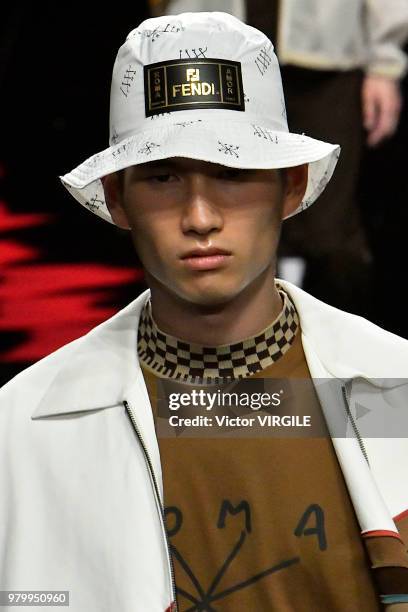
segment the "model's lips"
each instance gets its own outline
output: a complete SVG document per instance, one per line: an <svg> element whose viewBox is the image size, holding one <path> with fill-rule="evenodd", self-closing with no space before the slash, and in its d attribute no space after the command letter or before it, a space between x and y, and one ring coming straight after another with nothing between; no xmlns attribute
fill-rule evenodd
<svg viewBox="0 0 408 612"><path fill-rule="evenodd" d="M188 267L193 270L212 270L223 266L227 260L231 257L231 253L225 250L213 247L210 248L194 249L181 256L182 262Z"/></svg>

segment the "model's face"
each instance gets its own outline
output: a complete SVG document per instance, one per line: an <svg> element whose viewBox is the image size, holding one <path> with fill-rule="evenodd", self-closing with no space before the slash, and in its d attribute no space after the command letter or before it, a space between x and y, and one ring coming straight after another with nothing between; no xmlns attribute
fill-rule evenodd
<svg viewBox="0 0 408 612"><path fill-rule="evenodd" d="M145 270L147 283L194 304L218 305L233 299L261 275L274 270L282 216L285 202L284 183L276 170L239 170L205 162L181 158L139 165L126 169L121 186L105 186L105 192L110 193L111 213L117 225L130 227L134 243Z"/></svg>

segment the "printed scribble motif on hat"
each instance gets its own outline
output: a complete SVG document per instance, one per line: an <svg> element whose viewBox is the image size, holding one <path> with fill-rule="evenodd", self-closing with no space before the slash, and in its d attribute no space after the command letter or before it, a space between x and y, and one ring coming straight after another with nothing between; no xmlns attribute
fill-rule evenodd
<svg viewBox="0 0 408 612"><path fill-rule="evenodd" d="M95 155L87 160L86 161L85 163L88 167L93 168L99 163L100 158L100 154L99 153Z"/></svg>
<svg viewBox="0 0 408 612"><path fill-rule="evenodd" d="M323 175L320 179L317 185L316 190L318 194L322 193L323 191L326 187L329 181L329 174L328 170L326 170Z"/></svg>
<svg viewBox="0 0 408 612"><path fill-rule="evenodd" d="M86 203L86 206L93 212L94 212L100 209L100 207L104 205L105 203L104 201L99 198L98 199L98 194L94 194L96 195L94 197L90 199L90 201Z"/></svg>
<svg viewBox="0 0 408 612"><path fill-rule="evenodd" d="M284 96L282 96L281 101L281 112L282 116L286 121L287 119L287 114L285 101Z"/></svg>
<svg viewBox="0 0 408 612"><path fill-rule="evenodd" d="M123 143L116 149L112 150L112 155L114 158L119 157L125 153L129 144L130 143Z"/></svg>
<svg viewBox="0 0 408 612"><path fill-rule="evenodd" d="M174 125L180 126L184 128L191 125L202 122L202 119L196 119L198 120L194 120L182 122L177 123Z"/></svg>
<svg viewBox="0 0 408 612"><path fill-rule="evenodd" d="M271 42L270 44L264 46L259 53L254 61L261 75L264 76L273 60L272 53L273 46Z"/></svg>
<svg viewBox="0 0 408 612"><path fill-rule="evenodd" d="M130 63L124 74L122 78L121 87L120 85L120 90L125 97L128 97L129 91L130 89L136 73L136 69L135 71Z"/></svg>
<svg viewBox="0 0 408 612"><path fill-rule="evenodd" d="M252 126L254 130L253 134L255 137L255 135L259 137L269 141L275 144L279 144L279 140L278 136L269 130L260 126L253 124L252 125Z"/></svg>
<svg viewBox="0 0 408 612"><path fill-rule="evenodd" d="M224 143L218 141L218 145L219 144L221 148L218 149L219 152L223 152L226 155L234 156L239 159L239 156L238 151L240 147L232 144Z"/></svg>
<svg viewBox="0 0 408 612"><path fill-rule="evenodd" d="M117 143L119 139L119 135L118 135L116 130L115 127L112 127L112 134L111 139L113 143L113 144L117 144Z"/></svg>
<svg viewBox="0 0 408 612"><path fill-rule="evenodd" d="M185 49L180 49L179 52L179 59L190 59L207 58L206 53L208 49L208 47L203 48L201 47L197 47L199 48Z"/></svg>
<svg viewBox="0 0 408 612"><path fill-rule="evenodd" d="M332 171L332 165L330 165L329 169L326 170L321 178L316 182L312 176L310 183L311 183L312 195L309 197L304 199L301 204L300 210L303 211L310 207L314 201L324 190L329 182Z"/></svg>
<svg viewBox="0 0 408 612"><path fill-rule="evenodd" d="M155 148L160 147L160 145L152 142L146 142L138 151L139 154L150 155Z"/></svg>
<svg viewBox="0 0 408 612"><path fill-rule="evenodd" d="M174 24L168 23L163 27L158 26L152 30L137 30L130 36L127 38L132 38L137 35L141 36L142 38L146 38L154 42L163 34L168 33L177 33L181 31L185 31L185 27L180 24L182 23Z"/></svg>

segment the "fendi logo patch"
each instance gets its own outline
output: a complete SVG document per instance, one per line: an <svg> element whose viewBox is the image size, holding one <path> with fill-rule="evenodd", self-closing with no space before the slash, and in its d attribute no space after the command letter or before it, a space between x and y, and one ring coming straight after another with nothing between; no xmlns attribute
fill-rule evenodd
<svg viewBox="0 0 408 612"><path fill-rule="evenodd" d="M165 112L206 108L220 108L241 111L245 111L241 66L239 62L216 59L202 58L198 59L172 60L144 66L145 93L145 101L146 117Z"/></svg>

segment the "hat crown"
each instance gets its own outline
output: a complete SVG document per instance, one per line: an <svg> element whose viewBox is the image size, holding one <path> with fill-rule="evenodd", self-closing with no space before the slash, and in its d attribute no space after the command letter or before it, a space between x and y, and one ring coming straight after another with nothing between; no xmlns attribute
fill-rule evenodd
<svg viewBox="0 0 408 612"><path fill-rule="evenodd" d="M189 13L146 20L129 34L119 51L114 65L111 91L110 146L89 158L60 180L81 204L102 218L113 222L105 198L103 177L126 167L176 157L196 159L228 167L254 169L273 169L308 164L307 188L302 201L292 215L310 206L324 189L332 174L339 155L339 147L288 131L280 70L272 43L260 32L227 13Z"/></svg>
<svg viewBox="0 0 408 612"><path fill-rule="evenodd" d="M111 89L110 124L110 145L118 144L123 140L153 126L153 122L166 124L185 121L209 120L243 122L257 124L278 131L288 132L285 104L279 66L272 42L262 33L229 14L218 12L208 13L192 13L148 19L130 32L118 52L114 66ZM232 77L232 104L221 102L228 79ZM167 67L155 72L145 67L161 64ZM180 74L179 83L171 79L173 74ZM156 95L157 103L148 100ZM172 104L173 98L179 100L178 104ZM237 83L242 77L242 87ZM228 77L228 69L233 76ZM150 114L149 103L153 109Z"/></svg>

